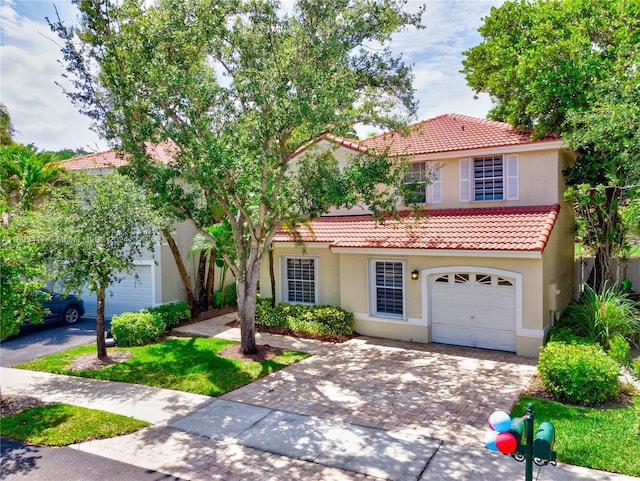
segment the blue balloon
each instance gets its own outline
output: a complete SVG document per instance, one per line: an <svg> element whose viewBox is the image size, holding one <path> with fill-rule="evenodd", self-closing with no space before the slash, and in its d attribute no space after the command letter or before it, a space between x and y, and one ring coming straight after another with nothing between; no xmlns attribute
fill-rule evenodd
<svg viewBox="0 0 640 481"><path fill-rule="evenodd" d="M485 446L492 451L499 452L499 451L496 445L496 440L499 433L496 431L489 431L485 434L484 439Z"/></svg>
<svg viewBox="0 0 640 481"><path fill-rule="evenodd" d="M495 431L500 432L506 432L510 430L511 426L511 419L509 415L505 412L501 411L494 411L489 418L489 426Z"/></svg>

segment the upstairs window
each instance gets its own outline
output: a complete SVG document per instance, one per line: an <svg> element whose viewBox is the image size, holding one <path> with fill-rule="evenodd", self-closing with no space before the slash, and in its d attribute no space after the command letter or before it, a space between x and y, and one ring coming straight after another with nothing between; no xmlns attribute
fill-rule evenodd
<svg viewBox="0 0 640 481"><path fill-rule="evenodd" d="M493 155L460 160L460 201L464 202L475 201L508 200L517 200L519 196L519 167L517 155Z"/></svg>
<svg viewBox="0 0 640 481"><path fill-rule="evenodd" d="M502 156L493 156L489 157L473 158L473 182L474 200L478 201L487 200L502 200L504 193L503 161Z"/></svg>
<svg viewBox="0 0 640 481"><path fill-rule="evenodd" d="M442 203L442 189L441 166L425 162L415 162L411 164L409 171L405 175L405 185L410 183L415 187L415 191L411 193L409 197L404 200L406 204Z"/></svg>

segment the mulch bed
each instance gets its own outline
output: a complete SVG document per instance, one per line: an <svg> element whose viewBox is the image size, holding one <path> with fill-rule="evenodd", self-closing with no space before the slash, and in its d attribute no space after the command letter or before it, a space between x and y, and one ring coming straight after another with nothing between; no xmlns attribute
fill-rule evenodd
<svg viewBox="0 0 640 481"><path fill-rule="evenodd" d="M238 343L227 346L218 353L219 356L229 359L237 359L258 362L265 360L270 360L275 358L282 354L284 350L267 344L257 346L257 353L253 354L246 354L241 351L241 345Z"/></svg>
<svg viewBox="0 0 640 481"><path fill-rule="evenodd" d="M348 336L331 335L315 334L291 330L287 328L266 326L255 323L256 332L265 333L283 335L297 338L310 339L333 343L341 343L360 336L355 331L352 335ZM239 328L241 324L237 321L232 321L225 324L226 326L231 327Z"/></svg>

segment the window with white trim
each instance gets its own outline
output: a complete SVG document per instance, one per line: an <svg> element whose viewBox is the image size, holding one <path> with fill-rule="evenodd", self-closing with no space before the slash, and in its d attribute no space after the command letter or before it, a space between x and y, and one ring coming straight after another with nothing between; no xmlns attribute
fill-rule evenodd
<svg viewBox="0 0 640 481"><path fill-rule="evenodd" d="M317 259L313 257L284 257L283 262L284 279L283 286L283 298L285 302L309 304L316 304L318 297L317 268Z"/></svg>
<svg viewBox="0 0 640 481"><path fill-rule="evenodd" d="M517 200L519 196L519 168L517 155L493 155L460 160L460 198L461 202L500 200Z"/></svg>
<svg viewBox="0 0 640 481"><path fill-rule="evenodd" d="M374 315L404 319L404 262L391 260L374 260L371 262L372 278L372 311Z"/></svg>
<svg viewBox="0 0 640 481"><path fill-rule="evenodd" d="M425 162L413 162L404 177L406 185L410 183L415 185L415 191L411 194L410 198L405 199L405 203L442 203L442 188L441 165Z"/></svg>

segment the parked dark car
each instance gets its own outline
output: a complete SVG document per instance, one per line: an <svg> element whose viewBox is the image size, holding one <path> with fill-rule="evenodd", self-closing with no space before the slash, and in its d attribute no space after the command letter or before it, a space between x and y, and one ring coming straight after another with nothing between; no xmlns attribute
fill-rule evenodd
<svg viewBox="0 0 640 481"><path fill-rule="evenodd" d="M42 301L42 305L50 311L44 317L44 323L50 323L63 322L69 325L74 324L79 321L85 312L84 302L74 295L70 295L66 296L46 289L41 289L49 296L48 300Z"/></svg>

